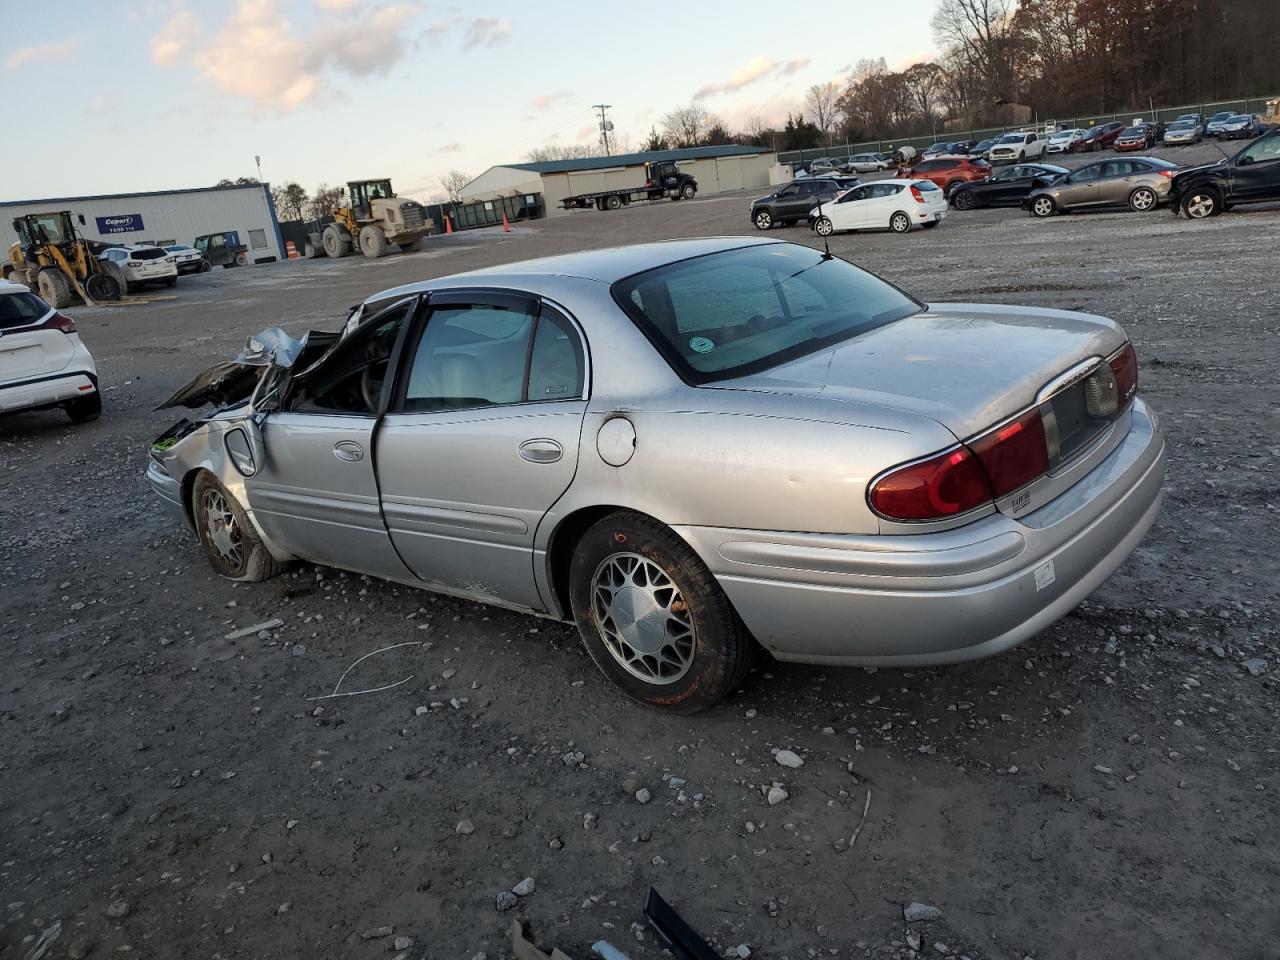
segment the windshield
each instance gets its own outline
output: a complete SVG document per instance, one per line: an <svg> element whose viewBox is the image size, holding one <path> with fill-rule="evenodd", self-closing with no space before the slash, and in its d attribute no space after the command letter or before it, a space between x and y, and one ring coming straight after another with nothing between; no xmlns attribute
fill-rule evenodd
<svg viewBox="0 0 1280 960"><path fill-rule="evenodd" d="M1184 121L1179 121L1175 122L1169 126L1168 130L1175 130L1192 129L1196 124L1192 121L1186 120Z"/></svg>
<svg viewBox="0 0 1280 960"><path fill-rule="evenodd" d="M924 306L884 281L847 262L799 245L779 243L739 248L666 265L617 282L612 295L683 379L694 384L754 373L921 311Z"/></svg>
<svg viewBox="0 0 1280 960"><path fill-rule="evenodd" d="M1025 134L1006 134L996 142L1001 144L1012 143L1019 143L1023 142L1025 138Z"/></svg>

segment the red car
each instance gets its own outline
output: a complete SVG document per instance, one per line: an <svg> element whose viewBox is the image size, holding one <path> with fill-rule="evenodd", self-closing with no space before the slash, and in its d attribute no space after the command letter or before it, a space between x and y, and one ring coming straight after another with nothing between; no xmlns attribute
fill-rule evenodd
<svg viewBox="0 0 1280 960"><path fill-rule="evenodd" d="M909 179L920 179L929 180L942 189L948 195L953 187L959 184L984 180L991 176L991 167L985 160L956 157L930 158L919 163L905 176Z"/></svg>
<svg viewBox="0 0 1280 960"><path fill-rule="evenodd" d="M1154 145L1154 135L1151 126L1143 125L1125 128L1114 140L1113 145L1116 152L1135 151L1145 150Z"/></svg>
<svg viewBox="0 0 1280 960"><path fill-rule="evenodd" d="M1111 122L1090 128L1082 139L1073 144L1071 148L1072 152L1087 152L1098 151L1111 147L1125 128L1124 124L1117 122Z"/></svg>

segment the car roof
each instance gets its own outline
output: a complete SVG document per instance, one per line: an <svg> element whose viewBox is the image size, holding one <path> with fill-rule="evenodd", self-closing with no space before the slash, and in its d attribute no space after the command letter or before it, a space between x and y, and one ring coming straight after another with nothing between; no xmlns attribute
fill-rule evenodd
<svg viewBox="0 0 1280 960"><path fill-rule="evenodd" d="M482 268L394 288L398 294L444 287L464 286L471 282L478 286L490 286L519 277L526 282L541 277L570 277L610 284L629 276L672 263L708 254L751 246L763 246L785 242L781 240L738 236L678 239L571 253ZM390 291L383 291L368 300L383 299Z"/></svg>
<svg viewBox="0 0 1280 960"><path fill-rule="evenodd" d="M0 280L0 294L7 294L30 293L31 291L26 285L6 280Z"/></svg>

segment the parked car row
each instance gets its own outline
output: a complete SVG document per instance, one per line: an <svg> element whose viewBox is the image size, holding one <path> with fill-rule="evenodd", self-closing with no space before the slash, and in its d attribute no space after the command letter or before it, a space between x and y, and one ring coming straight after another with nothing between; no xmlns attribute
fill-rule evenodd
<svg viewBox="0 0 1280 960"><path fill-rule="evenodd" d="M893 165L892 153L864 153L845 157L823 157L810 162L804 171L808 176L827 176L831 175L876 172L891 169Z"/></svg>

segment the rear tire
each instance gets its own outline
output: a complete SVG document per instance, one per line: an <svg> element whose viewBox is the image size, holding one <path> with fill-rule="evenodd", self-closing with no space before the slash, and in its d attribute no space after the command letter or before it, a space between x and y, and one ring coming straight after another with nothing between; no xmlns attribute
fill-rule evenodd
<svg viewBox="0 0 1280 960"><path fill-rule="evenodd" d="M212 473L201 470L193 486L191 509L198 536L212 565L217 573L227 579L244 582L259 582L275 576L287 569L287 564L272 557L266 549L239 503Z"/></svg>
<svg viewBox="0 0 1280 960"><path fill-rule="evenodd" d="M900 234L904 234L909 232L911 228L911 221L909 216L902 212L896 212L890 219L889 226L892 232Z"/></svg>
<svg viewBox="0 0 1280 960"><path fill-rule="evenodd" d="M1150 212L1157 208L1159 200L1155 191L1148 187L1140 187L1131 192L1128 201L1130 208L1136 212Z"/></svg>
<svg viewBox="0 0 1280 960"><path fill-rule="evenodd" d="M750 666L754 645L717 581L690 546L654 518L621 510L592 525L576 546L570 568L570 596L573 613L585 646L598 667L624 694L641 703L679 713L690 713L709 708L740 686Z"/></svg>
<svg viewBox="0 0 1280 960"><path fill-rule="evenodd" d="M377 259L385 255L388 249L388 243L384 232L380 227L372 224L363 227L360 232L360 250L368 259Z"/></svg>
<svg viewBox="0 0 1280 960"><path fill-rule="evenodd" d="M822 216L817 219L814 226L815 231L819 236L826 237L830 237L834 232L834 227L832 222L828 217Z"/></svg>
<svg viewBox="0 0 1280 960"><path fill-rule="evenodd" d="M102 409L101 395L95 391L92 395L73 400L66 404L65 410L71 420L76 423L84 423L99 419Z"/></svg>
<svg viewBox="0 0 1280 960"><path fill-rule="evenodd" d="M72 300L72 292L70 284L58 268L44 268L37 276L37 290L41 298L54 308L59 309L69 306Z"/></svg>
<svg viewBox="0 0 1280 960"><path fill-rule="evenodd" d="M616 195L610 195L605 200L605 205L608 210L616 210L621 208L622 204L621 196Z"/></svg>
<svg viewBox="0 0 1280 960"><path fill-rule="evenodd" d="M323 246L318 247L309 240L304 243L303 256L304 259L314 259L320 256L324 253Z"/></svg>
<svg viewBox="0 0 1280 960"><path fill-rule="evenodd" d="M121 289L118 281L114 276L104 273L90 275L85 282L85 289L91 299L103 302L117 302L121 296Z"/></svg>
<svg viewBox="0 0 1280 960"><path fill-rule="evenodd" d="M176 277L167 279L164 283L165 287L171 289L175 287L177 282Z"/></svg>

